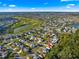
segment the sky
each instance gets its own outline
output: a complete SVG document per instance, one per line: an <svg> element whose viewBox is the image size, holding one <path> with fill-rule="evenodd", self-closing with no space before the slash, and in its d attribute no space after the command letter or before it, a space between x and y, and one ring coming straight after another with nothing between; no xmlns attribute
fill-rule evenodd
<svg viewBox="0 0 79 59"><path fill-rule="evenodd" d="M25 11L29 12L40 11L51 11L60 12L58 11L62 12L66 11L67 12L79 12L79 0L0 0L0 12L27 12Z"/></svg>

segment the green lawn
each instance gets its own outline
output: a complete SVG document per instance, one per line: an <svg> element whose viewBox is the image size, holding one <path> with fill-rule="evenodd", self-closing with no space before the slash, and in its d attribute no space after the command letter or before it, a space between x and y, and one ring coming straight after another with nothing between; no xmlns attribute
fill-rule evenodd
<svg viewBox="0 0 79 59"><path fill-rule="evenodd" d="M11 27L13 30L14 34L20 34L24 32L26 32L35 28L39 28L43 23L43 21L41 20L28 18L22 17L17 17L19 16L15 17L13 17L19 20L18 22L11 25ZM10 31L11 31L11 30L10 29Z"/></svg>

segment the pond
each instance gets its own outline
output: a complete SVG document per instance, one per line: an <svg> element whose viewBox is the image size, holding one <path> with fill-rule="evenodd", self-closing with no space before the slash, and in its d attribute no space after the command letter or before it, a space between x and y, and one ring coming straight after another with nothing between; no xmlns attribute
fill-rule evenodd
<svg viewBox="0 0 79 59"><path fill-rule="evenodd" d="M3 33L5 34L7 29L8 29L9 25L18 21L16 20L18 19L12 18L8 17L10 18L0 18L0 34L4 34Z"/></svg>
<svg viewBox="0 0 79 59"><path fill-rule="evenodd" d="M4 33L5 35L6 31L6 27L2 25L0 27L0 34L3 34Z"/></svg>
<svg viewBox="0 0 79 59"><path fill-rule="evenodd" d="M73 27L77 29L79 29L79 23L73 23L72 26Z"/></svg>

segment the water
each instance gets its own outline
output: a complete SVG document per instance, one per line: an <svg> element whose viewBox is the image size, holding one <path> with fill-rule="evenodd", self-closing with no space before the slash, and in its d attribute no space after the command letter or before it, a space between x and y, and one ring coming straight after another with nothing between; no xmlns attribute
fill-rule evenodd
<svg viewBox="0 0 79 59"><path fill-rule="evenodd" d="M79 23L75 23L71 26L77 29L79 29Z"/></svg>
<svg viewBox="0 0 79 59"><path fill-rule="evenodd" d="M5 33L3 34L7 33L4 31L6 31L6 27L2 25L1 27L0 25L0 34L1 34Z"/></svg>
<svg viewBox="0 0 79 59"><path fill-rule="evenodd" d="M7 29L8 29L9 25L16 22L17 19L13 18L8 17L10 18L0 18L0 34L4 34L3 33L5 34Z"/></svg>

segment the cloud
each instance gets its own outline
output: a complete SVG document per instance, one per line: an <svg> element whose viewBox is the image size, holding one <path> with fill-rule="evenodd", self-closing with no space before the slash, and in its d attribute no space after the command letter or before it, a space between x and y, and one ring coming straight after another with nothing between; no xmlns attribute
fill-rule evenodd
<svg viewBox="0 0 79 59"><path fill-rule="evenodd" d="M63 1L71 1L69 0L60 0Z"/></svg>
<svg viewBox="0 0 79 59"><path fill-rule="evenodd" d="M75 4L69 4L65 7L70 8L72 8L76 6Z"/></svg>
<svg viewBox="0 0 79 59"><path fill-rule="evenodd" d="M9 5L9 7L16 7L16 5L12 4L13 5Z"/></svg>
<svg viewBox="0 0 79 59"><path fill-rule="evenodd" d="M1 5L3 3L1 2L0 2Z"/></svg>
<svg viewBox="0 0 79 59"><path fill-rule="evenodd" d="M62 2L71 1L79 1L79 0L61 0Z"/></svg>
<svg viewBox="0 0 79 59"><path fill-rule="evenodd" d="M3 4L3 6L7 6L7 4Z"/></svg>
<svg viewBox="0 0 79 59"><path fill-rule="evenodd" d="M37 9L35 8L30 8L33 9Z"/></svg>
<svg viewBox="0 0 79 59"><path fill-rule="evenodd" d="M61 9L63 8L59 9L60 8L56 9L50 8L45 9L41 8L43 9L33 9L35 10L29 9L19 9L15 8L17 9L11 8L8 8L4 9L0 9L0 12L79 12L79 9L74 9L76 8L72 9Z"/></svg>

